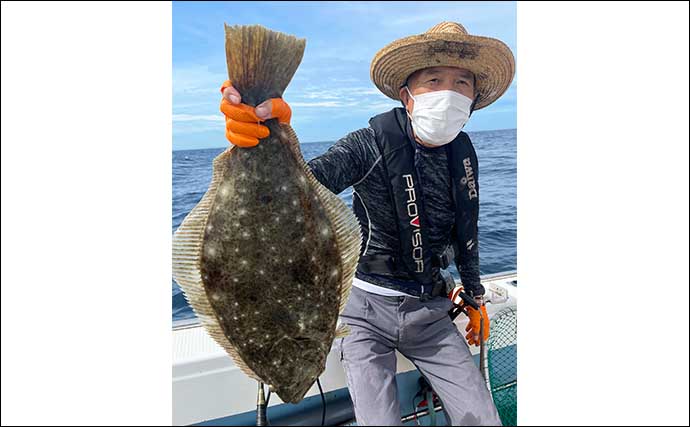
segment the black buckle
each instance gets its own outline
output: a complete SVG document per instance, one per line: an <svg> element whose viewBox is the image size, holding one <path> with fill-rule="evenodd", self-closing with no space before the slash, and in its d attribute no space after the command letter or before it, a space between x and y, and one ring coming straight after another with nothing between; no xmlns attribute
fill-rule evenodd
<svg viewBox="0 0 690 427"><path fill-rule="evenodd" d="M432 259L432 263L434 267L438 267L441 269L447 269L450 264L451 256L447 253L449 252L445 252L439 255L435 255Z"/></svg>

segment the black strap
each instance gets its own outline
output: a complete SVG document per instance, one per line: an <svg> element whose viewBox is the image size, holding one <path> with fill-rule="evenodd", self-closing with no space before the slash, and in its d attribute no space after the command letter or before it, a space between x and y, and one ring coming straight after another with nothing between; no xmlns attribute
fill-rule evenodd
<svg viewBox="0 0 690 427"><path fill-rule="evenodd" d="M407 271L405 267L398 258L390 255L385 255L375 254L361 256L359 260L358 270L363 273L368 274L374 274L394 276L407 273ZM442 254L432 256L432 267L442 269L447 269L453 257L451 247Z"/></svg>
<svg viewBox="0 0 690 427"><path fill-rule="evenodd" d="M397 275L405 270L398 262L395 257L388 255L365 255L360 257L358 267L357 269L361 272L367 274L374 274L392 276Z"/></svg>
<svg viewBox="0 0 690 427"><path fill-rule="evenodd" d="M385 113L374 117L370 120L370 124L375 133L376 143L383 158L382 165L388 179L388 189L396 219L397 229L401 246L397 262L406 266L406 272L414 281L426 286L431 285L431 257L427 233L428 224L423 206L421 184L415 163L415 142L406 134L407 117L403 108L397 108Z"/></svg>

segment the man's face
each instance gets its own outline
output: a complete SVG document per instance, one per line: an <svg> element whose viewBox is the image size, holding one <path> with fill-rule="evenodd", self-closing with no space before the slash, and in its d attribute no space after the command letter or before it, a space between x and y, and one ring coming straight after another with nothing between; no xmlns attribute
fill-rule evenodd
<svg viewBox="0 0 690 427"><path fill-rule="evenodd" d="M413 73L408 80L408 87L413 96L424 93L442 90L453 90L471 99L475 98L474 87L474 77L471 71L462 68L443 66L426 68ZM404 103L408 111L412 113L414 107L414 103L404 86L399 93L400 98Z"/></svg>

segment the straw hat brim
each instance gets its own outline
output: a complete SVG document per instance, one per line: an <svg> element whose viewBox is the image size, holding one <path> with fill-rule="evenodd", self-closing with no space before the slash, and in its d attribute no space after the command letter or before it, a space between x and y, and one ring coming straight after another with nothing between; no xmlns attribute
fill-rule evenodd
<svg viewBox="0 0 690 427"><path fill-rule="evenodd" d="M476 88L481 94L475 106L475 110L488 106L501 96L508 88L513 78L515 71L514 57L509 47L499 40L487 37L464 34L437 33L433 34L426 33L399 39L380 50L371 62L370 77L379 90L392 99L399 100L399 90L411 74L421 69L438 66L450 66L463 68L473 72L476 77Z"/></svg>

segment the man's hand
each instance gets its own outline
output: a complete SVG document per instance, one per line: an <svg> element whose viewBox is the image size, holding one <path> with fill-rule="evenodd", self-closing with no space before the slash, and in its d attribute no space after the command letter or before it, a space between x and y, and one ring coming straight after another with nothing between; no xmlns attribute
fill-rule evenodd
<svg viewBox="0 0 690 427"><path fill-rule="evenodd" d="M226 138L235 145L246 148L256 146L261 138L266 138L270 133L268 127L260 124L260 122L276 117L280 123L289 123L291 118L291 110L287 103L281 98L274 98L264 101L255 108L241 103L241 96L228 79L221 87L222 98L220 109L226 117Z"/></svg>
<svg viewBox="0 0 690 427"><path fill-rule="evenodd" d="M479 346L480 344L480 312L471 307L466 306L467 313L469 318L469 322L466 328L467 333L466 338L469 344ZM488 315L486 311L486 307L482 304L480 307L481 312L481 316L483 316L484 324L484 341L486 342L489 336L490 323Z"/></svg>

